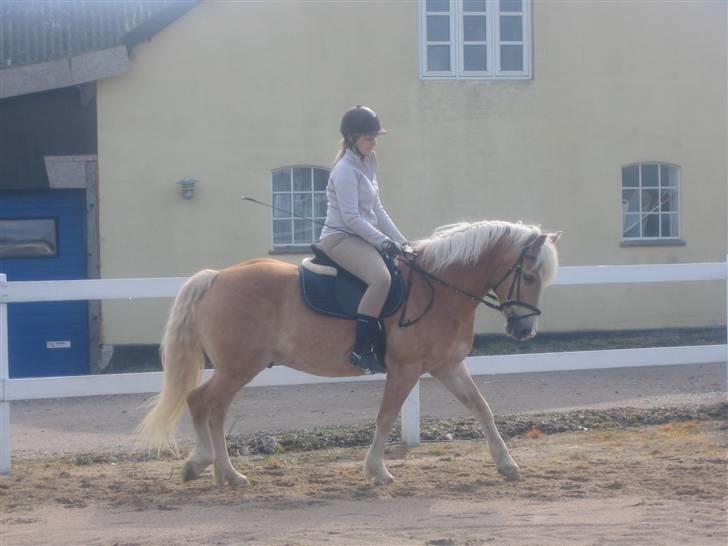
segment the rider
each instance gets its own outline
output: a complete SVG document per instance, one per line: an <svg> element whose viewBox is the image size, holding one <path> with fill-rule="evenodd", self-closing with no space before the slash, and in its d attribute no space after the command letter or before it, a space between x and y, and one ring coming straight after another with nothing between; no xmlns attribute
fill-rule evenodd
<svg viewBox="0 0 728 546"><path fill-rule="evenodd" d="M330 175L327 187L327 215L325 225L320 236L322 249L336 262L368 285L357 310L356 323L356 339L350 358L352 364L368 373L385 372L385 368L377 359L372 346L378 327L378 321L390 288L391 277L380 252L395 256L403 251L406 239L395 225L381 204L376 176L377 164L374 152L378 136L386 133L376 113L366 106L357 106L348 110L343 116L340 129L342 135L341 148Z"/></svg>

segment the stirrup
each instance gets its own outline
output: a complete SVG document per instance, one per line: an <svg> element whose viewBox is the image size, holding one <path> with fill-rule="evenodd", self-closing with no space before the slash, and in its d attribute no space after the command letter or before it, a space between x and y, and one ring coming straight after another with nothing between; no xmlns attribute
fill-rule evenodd
<svg viewBox="0 0 728 546"><path fill-rule="evenodd" d="M360 370L364 371L368 375L372 375L378 373L386 373L386 369L379 361L373 352L363 354L359 354L353 351L351 352L350 359L350 363Z"/></svg>

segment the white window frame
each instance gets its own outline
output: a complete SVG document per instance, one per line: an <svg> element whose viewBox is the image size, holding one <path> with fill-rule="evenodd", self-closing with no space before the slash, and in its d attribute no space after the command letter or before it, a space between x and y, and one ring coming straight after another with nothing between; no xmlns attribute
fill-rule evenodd
<svg viewBox="0 0 728 546"><path fill-rule="evenodd" d="M449 0L450 32L450 42L427 42L427 13L426 0L418 0L419 26L420 79L427 80L462 79L489 80L525 80L532 79L533 39L532 16L532 0L522 0L523 34L523 42L500 42L500 21L499 0L486 0L487 31L486 35L487 51L487 71L464 71L464 42L463 19L464 13L463 0ZM441 43L450 45L450 71L427 71L427 45L429 45ZM500 70L500 45L523 43L523 71L512 71ZM439 14L443 15L447 12L432 12L431 15Z"/></svg>
<svg viewBox="0 0 728 546"><path fill-rule="evenodd" d="M638 167L638 186L624 187L622 178L620 181L620 192L622 200L622 238L623 242L638 241L681 241L681 170L679 166L668 162L652 161L642 161L621 166L620 173L622 177L624 169L632 167ZM641 193L645 189L658 191L658 197L663 189L674 189L676 194L675 211L662 211L662 200L651 211L643 211ZM639 212L632 212L633 215L639 215L639 236L628 237L624 235L634 226L625 227L624 223L626 212L625 207L626 203L623 194L624 190L636 189L639 196ZM653 165L657 166L658 179L657 186L644 186L642 182L642 167L646 165ZM644 236L642 222L650 214L656 214L658 218L658 236ZM662 216L675 216L677 223L677 234L666 236L662 235ZM676 181L675 186L662 186L662 166L674 169L676 174Z"/></svg>
<svg viewBox="0 0 728 546"><path fill-rule="evenodd" d="M308 249L312 243L320 242L319 236L322 225L325 221L325 211L323 216L316 216L316 196L322 197L324 204L326 200L326 190L316 190L315 184L314 171L319 170L327 173L327 180L330 173L330 168L314 165L307 165L293 165L275 168L271 172L271 187L272 204L275 208L276 204L275 195L285 194L290 195L290 217L277 217L275 210L271 211L271 242L273 250L300 249ZM294 242L295 230L294 220L301 220L307 216L303 215L299 218L293 215L294 211L294 194L310 194L312 199L312 214L310 218L320 223L310 222L312 240L304 242ZM293 185L293 169L309 169L311 178L311 191L296 191ZM291 242L281 243L275 242L275 222L289 219L291 232ZM290 191L275 191L274 184L274 177L277 172L289 170L290 182Z"/></svg>

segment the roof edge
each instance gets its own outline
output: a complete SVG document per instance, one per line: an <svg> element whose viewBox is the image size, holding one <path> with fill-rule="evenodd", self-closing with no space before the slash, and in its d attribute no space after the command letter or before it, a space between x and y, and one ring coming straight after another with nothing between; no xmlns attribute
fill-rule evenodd
<svg viewBox="0 0 728 546"><path fill-rule="evenodd" d="M118 46L71 57L40 63L0 69L0 99L73 86L119 75L125 73L129 67L129 61L126 46Z"/></svg>
<svg viewBox="0 0 728 546"><path fill-rule="evenodd" d="M123 36L120 41L131 51L138 44L148 40L189 11L198 4L201 0L180 0L157 13L146 21Z"/></svg>

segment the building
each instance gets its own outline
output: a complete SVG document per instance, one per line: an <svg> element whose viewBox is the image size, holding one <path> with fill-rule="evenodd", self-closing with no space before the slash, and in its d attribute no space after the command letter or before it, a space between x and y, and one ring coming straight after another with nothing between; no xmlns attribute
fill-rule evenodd
<svg viewBox="0 0 728 546"><path fill-rule="evenodd" d="M353 104L368 104L377 110L389 132L378 145L382 199L408 238L424 238L438 226L462 220L501 219L518 220L565 232L560 244L562 265L712 262L725 260L727 232L726 2L569 2L534 0L413 0L398 2L201 2L134 45L126 71L96 81L99 265L103 278L180 276L269 254L296 263L317 234L311 225L238 200L244 194L320 218L323 183L338 146L340 113ZM725 287L713 282L689 285L554 287L546 292L541 330L557 331L706 326L724 324ZM103 345L157 344L170 302L103 302ZM502 318L483 309L476 327L479 332L500 331ZM183 198L180 181L196 180L191 200Z"/></svg>
<svg viewBox="0 0 728 546"><path fill-rule="evenodd" d="M0 269L11 281L92 278L100 277L99 252L96 80L124 73L129 68L128 51L194 6L194 2L66 2L31 0L0 3ZM14 377L75 374L96 370L103 359L100 302L56 302L9 305L10 374Z"/></svg>

